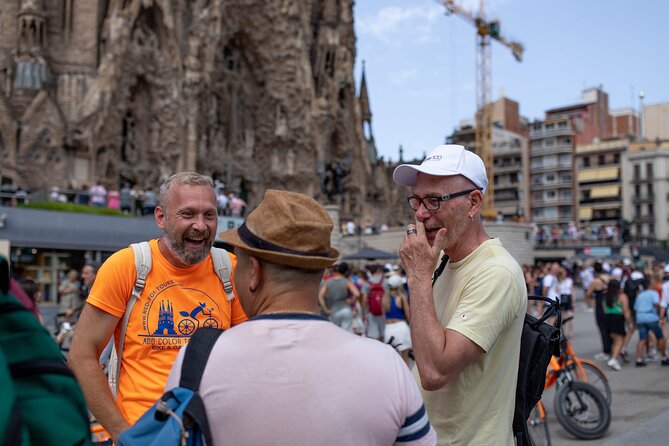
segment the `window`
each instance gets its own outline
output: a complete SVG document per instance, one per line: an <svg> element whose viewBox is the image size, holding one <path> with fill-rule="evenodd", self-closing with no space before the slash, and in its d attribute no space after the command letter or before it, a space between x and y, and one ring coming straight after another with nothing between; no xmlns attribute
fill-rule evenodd
<svg viewBox="0 0 669 446"><path fill-rule="evenodd" d="M651 202L649 205L648 203L648 215L649 217L653 217L654 215L654 206Z"/></svg>
<svg viewBox="0 0 669 446"><path fill-rule="evenodd" d="M555 175L553 174L547 174L545 177L545 183L549 184L550 183L554 183L555 181Z"/></svg>
<svg viewBox="0 0 669 446"><path fill-rule="evenodd" d="M561 190L560 193L560 199L563 200L571 200L572 198L572 191L570 190Z"/></svg>
<svg viewBox="0 0 669 446"><path fill-rule="evenodd" d="M567 121L562 121L558 123L558 128L567 128L568 125Z"/></svg>
<svg viewBox="0 0 669 446"><path fill-rule="evenodd" d="M553 147L555 144L555 138L545 138L543 146L546 147Z"/></svg>
<svg viewBox="0 0 669 446"><path fill-rule="evenodd" d="M636 235L639 237L643 235L642 230L642 225L640 224L636 224Z"/></svg>
<svg viewBox="0 0 669 446"><path fill-rule="evenodd" d="M560 174L560 182L564 184L565 183L571 183L572 181L572 174L567 172Z"/></svg>
<svg viewBox="0 0 669 446"><path fill-rule="evenodd" d="M544 217L549 218L557 218L558 216L558 208L554 206L555 207L550 207L544 208Z"/></svg>
<svg viewBox="0 0 669 446"><path fill-rule="evenodd" d="M590 158L588 157L583 157L583 167L590 167Z"/></svg>
<svg viewBox="0 0 669 446"><path fill-rule="evenodd" d="M635 216L636 218L640 218L641 216L641 206L639 205L635 205Z"/></svg>
<svg viewBox="0 0 669 446"><path fill-rule="evenodd" d="M547 129L545 130L550 130L554 129L554 123L548 123L550 124L546 124L545 128Z"/></svg>
<svg viewBox="0 0 669 446"><path fill-rule="evenodd" d="M587 201L590 200L590 196L591 192L590 190L583 190L582 193L582 199L583 201Z"/></svg>
<svg viewBox="0 0 669 446"><path fill-rule="evenodd" d="M543 161L542 163L543 167L557 167L558 163L558 160L556 155L549 155L544 157L543 156Z"/></svg>
<svg viewBox="0 0 669 446"><path fill-rule="evenodd" d="M541 123L537 123L533 124L533 130L536 131L541 131L542 129L542 127Z"/></svg>
<svg viewBox="0 0 669 446"><path fill-rule="evenodd" d="M613 163L615 164L619 164L620 162L620 155L619 153L615 153L613 156Z"/></svg>
<svg viewBox="0 0 669 446"><path fill-rule="evenodd" d="M653 164L651 163L647 163L646 165L647 179L652 179L653 177Z"/></svg>
<svg viewBox="0 0 669 446"><path fill-rule="evenodd" d="M600 166L605 165L605 156L603 155L598 155L598 165Z"/></svg>
<svg viewBox="0 0 669 446"><path fill-rule="evenodd" d="M545 191L545 195L544 196L545 200L555 200L556 196L556 194L554 190L547 190L549 191Z"/></svg>
<svg viewBox="0 0 669 446"><path fill-rule="evenodd" d="M653 238L654 240L655 236L655 228L653 223L649 223L648 228L648 233L649 237Z"/></svg>
<svg viewBox="0 0 669 446"><path fill-rule="evenodd" d="M639 164L635 164L633 168L633 176L634 180L639 180L640 178L640 166Z"/></svg>
<svg viewBox="0 0 669 446"><path fill-rule="evenodd" d="M651 183L647 184L647 190L648 196L649 198L653 198L654 193L653 189L653 185L654 184Z"/></svg>

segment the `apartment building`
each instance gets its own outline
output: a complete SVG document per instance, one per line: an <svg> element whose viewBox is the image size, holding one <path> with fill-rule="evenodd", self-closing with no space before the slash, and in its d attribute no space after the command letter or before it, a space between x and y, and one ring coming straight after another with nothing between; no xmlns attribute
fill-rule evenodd
<svg viewBox="0 0 669 446"><path fill-rule="evenodd" d="M520 218L527 218L529 211L529 183L528 179L529 171L529 158L527 146L527 138L517 133L498 127L500 123L496 122L493 127L492 135L494 159L493 171L494 185L494 199L495 209L503 214L506 221ZM463 123L448 139L449 143L464 145L468 150L475 151L475 127L469 123Z"/></svg>
<svg viewBox="0 0 669 446"><path fill-rule="evenodd" d="M576 146L575 154L576 158L578 210L577 213L579 222L591 222L601 224L619 224L622 217L622 200L623 188L621 172L621 161L623 153L627 150L630 142L628 138L613 138L602 141L595 140L592 144L581 144Z"/></svg>
<svg viewBox="0 0 669 446"><path fill-rule="evenodd" d="M522 219L529 220L529 153L527 139L527 119L519 115L519 103L507 97L502 97L492 104L493 122L492 137L494 161L493 168L494 195L495 209L503 215L506 220ZM475 138L475 121L462 121L459 127L446 139L450 143L463 145L472 151L476 151Z"/></svg>
<svg viewBox="0 0 669 446"><path fill-rule="evenodd" d="M628 151L622 153L621 158L623 192L623 216L630 224L630 231L632 236L638 239L669 240L669 140L657 140L630 143Z"/></svg>
<svg viewBox="0 0 669 446"><path fill-rule="evenodd" d="M643 118L644 138L651 141L658 139L669 139L669 102L661 103L643 106Z"/></svg>
<svg viewBox="0 0 669 446"><path fill-rule="evenodd" d="M560 116L552 118L548 118L544 121L536 121L530 125L529 137L530 187L531 192L530 201L530 220L539 225L548 227L555 225L562 226L576 220L576 196L574 185L574 175L575 131L572 126L572 119L568 116Z"/></svg>

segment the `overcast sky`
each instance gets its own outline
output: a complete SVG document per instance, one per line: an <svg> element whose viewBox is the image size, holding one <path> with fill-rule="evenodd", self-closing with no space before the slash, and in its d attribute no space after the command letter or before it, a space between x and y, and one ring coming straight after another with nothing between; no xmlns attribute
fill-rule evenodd
<svg viewBox="0 0 669 446"><path fill-rule="evenodd" d="M639 90L645 93L644 104L669 102L669 0L486 0L486 17L500 19L502 34L509 40L521 42L526 48L522 63L516 62L509 49L498 43L493 43L492 94L494 100L502 94L519 102L521 114L531 120L542 119L546 109L579 102L582 90L601 85L608 94L611 109L639 107ZM432 0L355 0L355 23L357 46L356 81L359 87L362 60L366 60L366 75L373 117L372 126L379 154L397 161L399 144L403 144L405 160L419 157L443 141L463 119L473 119L475 104L475 32L473 26L457 15L445 16L442 3ZM478 10L479 0L458 0L459 4L474 12Z"/></svg>

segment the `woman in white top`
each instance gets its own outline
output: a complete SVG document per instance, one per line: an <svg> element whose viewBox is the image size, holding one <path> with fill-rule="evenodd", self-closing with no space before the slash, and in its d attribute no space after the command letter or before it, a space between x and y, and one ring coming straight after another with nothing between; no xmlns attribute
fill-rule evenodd
<svg viewBox="0 0 669 446"><path fill-rule="evenodd" d="M560 296L560 308L562 311L563 319L573 316L573 279L568 274L565 268L561 267L558 273L558 289ZM573 325L573 319L566 324L568 327L568 335L571 340L574 336Z"/></svg>

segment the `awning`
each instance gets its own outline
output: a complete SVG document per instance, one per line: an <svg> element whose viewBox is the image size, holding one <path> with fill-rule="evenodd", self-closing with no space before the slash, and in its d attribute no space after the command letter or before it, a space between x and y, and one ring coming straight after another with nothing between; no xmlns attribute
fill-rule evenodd
<svg viewBox="0 0 669 446"><path fill-rule="evenodd" d="M593 211L592 207L580 207L579 210L579 220L590 220L592 219Z"/></svg>
<svg viewBox="0 0 669 446"><path fill-rule="evenodd" d="M618 197L620 193L620 186L616 185L612 185L608 186L603 186L593 187L590 191L590 198L601 198Z"/></svg>
<svg viewBox="0 0 669 446"><path fill-rule="evenodd" d="M12 247L21 247L101 251L113 252L135 242L151 239L162 236L162 231L157 227L153 215L142 217L105 216L79 213L8 207L0 207L0 216L4 223L0 228L0 239L8 240ZM240 218L220 217L217 233L240 225L244 220Z"/></svg>
<svg viewBox="0 0 669 446"><path fill-rule="evenodd" d="M577 181L580 182L605 181L608 180L618 180L620 167L605 167L603 168L597 168L580 171L577 176Z"/></svg>

